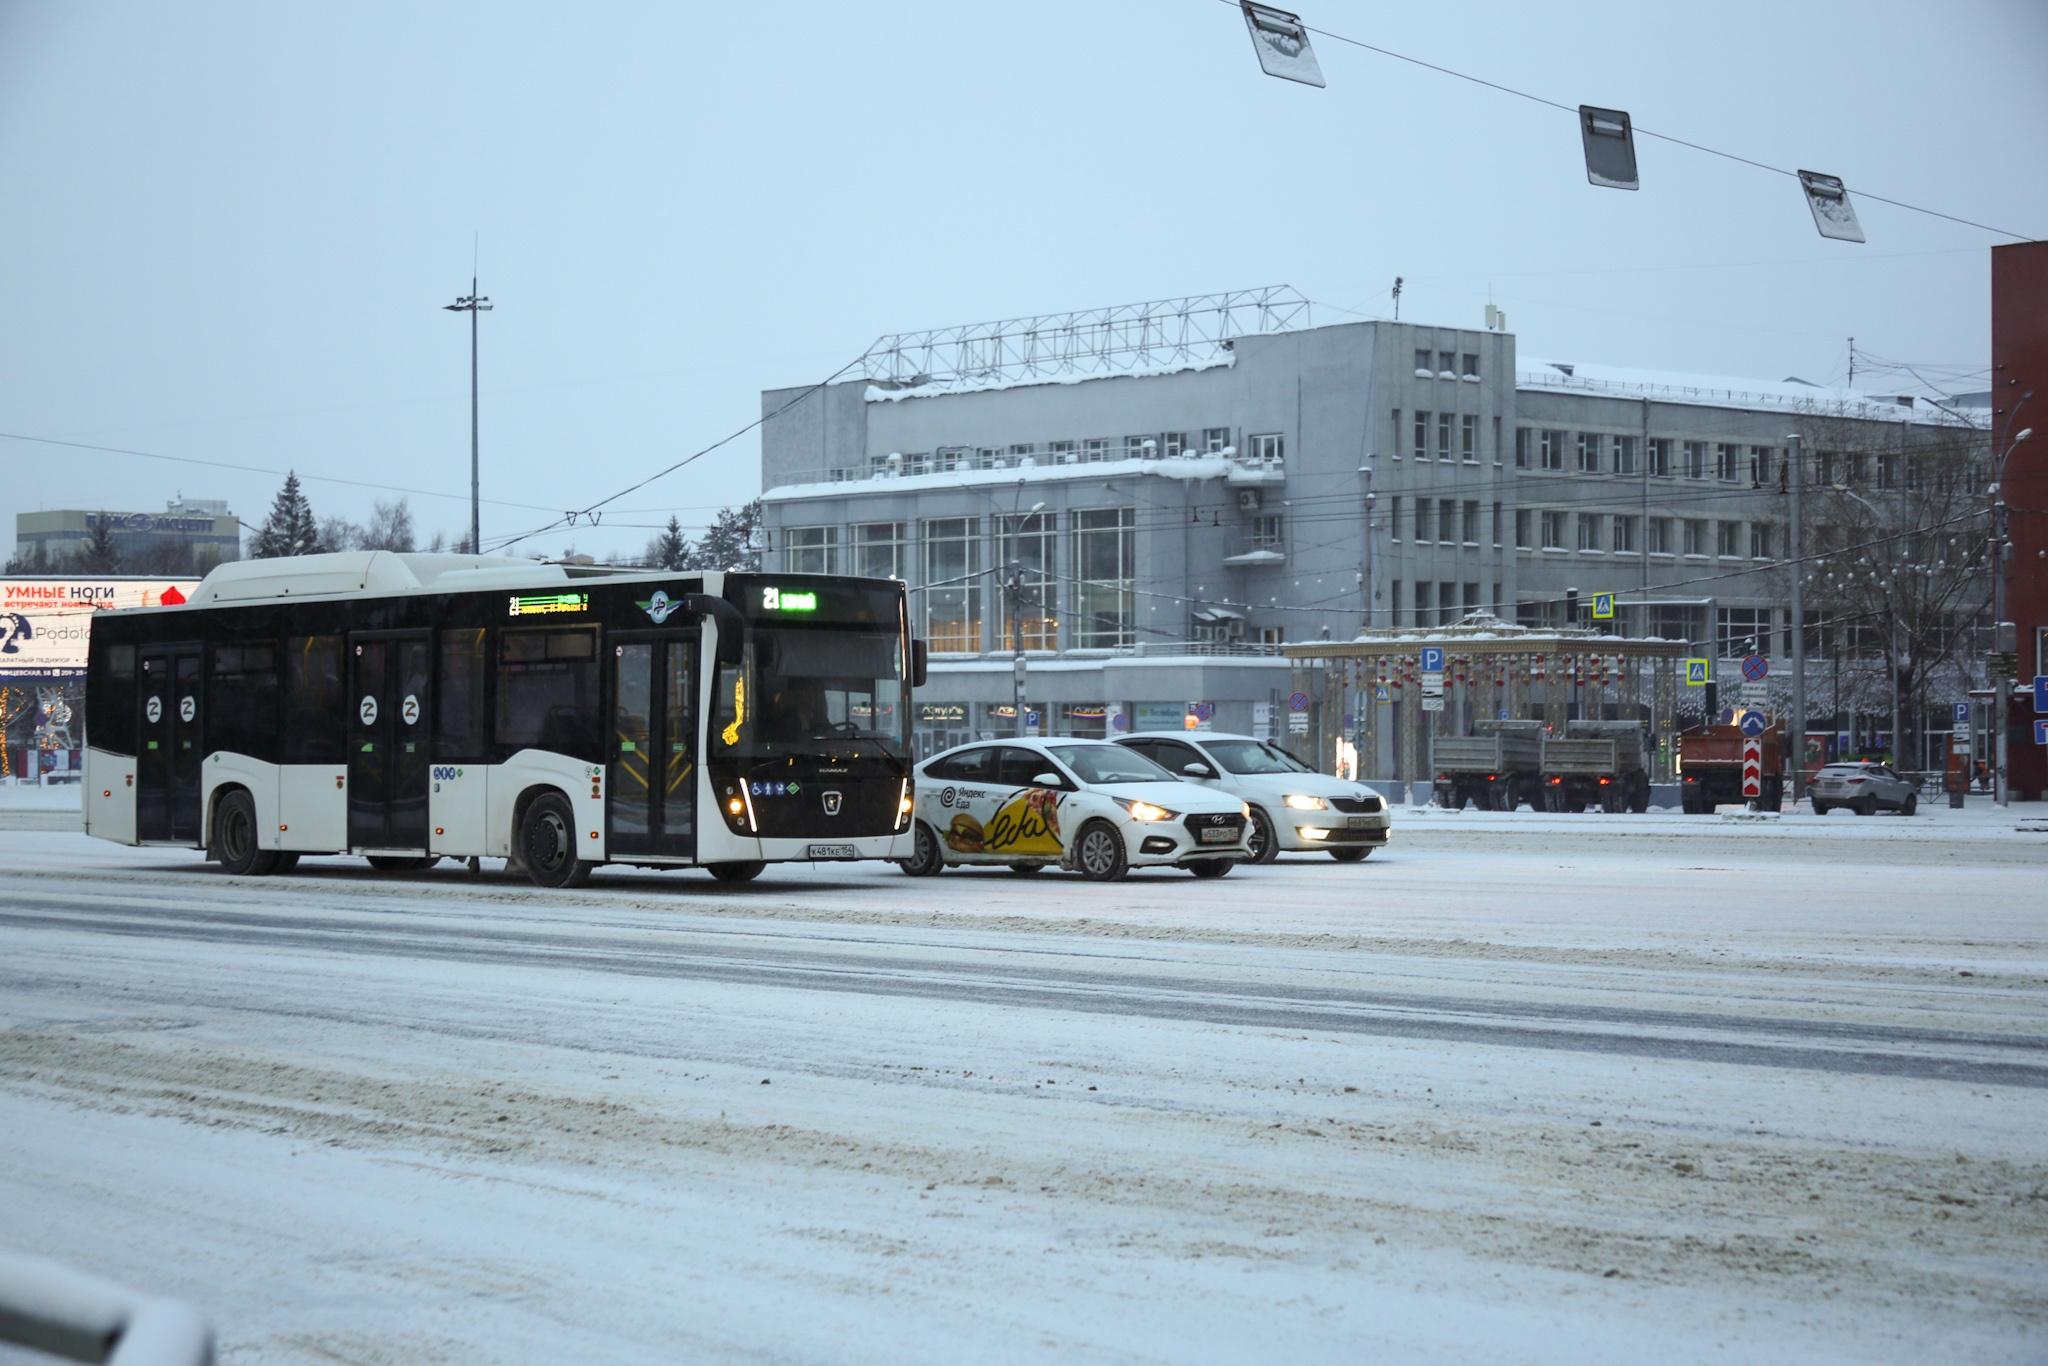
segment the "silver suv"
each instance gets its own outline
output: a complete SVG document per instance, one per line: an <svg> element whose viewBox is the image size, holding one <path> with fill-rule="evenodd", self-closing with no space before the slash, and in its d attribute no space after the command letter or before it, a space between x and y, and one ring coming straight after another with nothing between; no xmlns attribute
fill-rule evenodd
<svg viewBox="0 0 2048 1366"><path fill-rule="evenodd" d="M1828 764L1815 773L1810 789L1814 812L1819 815L1839 806L1849 807L1860 815L1870 815L1880 809L1894 810L1902 815L1913 816L1917 807L1917 795L1913 784L1883 764L1864 762Z"/></svg>

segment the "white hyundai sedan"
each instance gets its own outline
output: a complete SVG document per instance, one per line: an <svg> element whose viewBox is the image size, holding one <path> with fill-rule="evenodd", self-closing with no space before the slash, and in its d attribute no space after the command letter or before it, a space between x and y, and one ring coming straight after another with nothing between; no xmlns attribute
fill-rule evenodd
<svg viewBox="0 0 2048 1366"><path fill-rule="evenodd" d="M1270 862L1281 850L1326 852L1342 863L1362 860L1390 839L1390 816L1385 798L1358 783L1320 774L1269 742L1246 736L1207 732L1138 732L1116 742L1141 753L1170 772L1247 802L1253 827L1249 842L1254 862Z"/></svg>
<svg viewBox="0 0 2048 1366"><path fill-rule="evenodd" d="M953 865L1001 865L1019 873L1035 873L1050 865L1069 868L1094 881L1114 881L1135 867L1178 866L1203 879L1221 876L1248 857L1249 810L1239 799L1171 775L1139 753L1104 741L1076 739L1014 739L970 744L938 754L917 767L913 855L899 865L912 876L934 875Z"/></svg>

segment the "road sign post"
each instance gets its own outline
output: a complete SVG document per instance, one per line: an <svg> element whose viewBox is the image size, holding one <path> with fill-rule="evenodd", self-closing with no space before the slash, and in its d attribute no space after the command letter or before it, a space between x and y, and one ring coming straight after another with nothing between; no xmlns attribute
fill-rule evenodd
<svg viewBox="0 0 2048 1366"><path fill-rule="evenodd" d="M1750 734L1745 724L1742 771L1742 794L1745 799L1753 800L1761 798L1762 788L1762 748L1761 733Z"/></svg>

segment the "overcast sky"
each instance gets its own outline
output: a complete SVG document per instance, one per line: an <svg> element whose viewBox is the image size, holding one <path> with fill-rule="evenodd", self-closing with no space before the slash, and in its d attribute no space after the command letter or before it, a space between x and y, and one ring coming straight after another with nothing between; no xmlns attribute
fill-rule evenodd
<svg viewBox="0 0 2048 1366"><path fill-rule="evenodd" d="M364 518L378 490L406 488L422 533L467 526L468 320L439 308L469 288L473 232L482 236L484 495L485 542L594 501L757 417L760 389L822 379L886 332L1278 282L1313 298L1318 324L1386 313L1392 277L1406 276L1402 318L1478 327L1490 290L1526 355L1840 383L1856 347L1972 389L1988 361L1990 233L1859 198L1867 246L1821 240L1793 180L1644 138L1640 194L1589 187L1571 116L1319 37L1324 91L1263 77L1237 10L1214 0L892 0L888 3L226 5L0 0L0 430L255 468L253 472L1 439L0 544L12 545L13 512L45 506L153 510L175 495L221 498L258 523L287 466L305 475L317 514ZM1561 101L1627 108L1639 125L2019 233L2048 234L2048 6L2033 0L1621 6L1412 5L1303 0L1308 23ZM553 532L524 550L638 548L672 509L689 526L758 491L758 445L750 436L623 501L598 531ZM1880 372L1877 388L1917 387L1909 374Z"/></svg>

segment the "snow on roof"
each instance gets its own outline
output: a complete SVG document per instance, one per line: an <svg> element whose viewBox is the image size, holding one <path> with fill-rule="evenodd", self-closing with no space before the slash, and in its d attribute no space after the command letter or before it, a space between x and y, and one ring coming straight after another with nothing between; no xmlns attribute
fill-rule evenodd
<svg viewBox="0 0 2048 1366"><path fill-rule="evenodd" d="M776 502L821 497L843 497L858 493L910 492L950 488L984 488L1063 480L1147 476L1186 480L1203 480L1225 477L1234 466L1222 455L1053 464L1033 464L987 469L968 469L904 476L870 475L845 480L786 485L764 492L762 502Z"/></svg>
<svg viewBox="0 0 2048 1366"><path fill-rule="evenodd" d="M1234 364L1234 355L1228 354L1217 358L1189 359L1150 365L1141 364L1121 365L1113 369L1040 374L1012 377L971 375L929 380L921 384L901 386L870 383L864 392L865 400L871 402L897 402L902 400L1042 385L1069 385L1097 379L1154 377L1213 368L1228 368Z"/></svg>
<svg viewBox="0 0 2048 1366"><path fill-rule="evenodd" d="M1564 361L1522 355L1517 357L1517 389L1654 398L1663 402L1737 408L1763 408L1874 420L1918 422L1933 425L1968 425L1962 418L1926 401L1905 405L1895 398L1820 387L1795 379L1781 381L1645 369L1638 367Z"/></svg>

